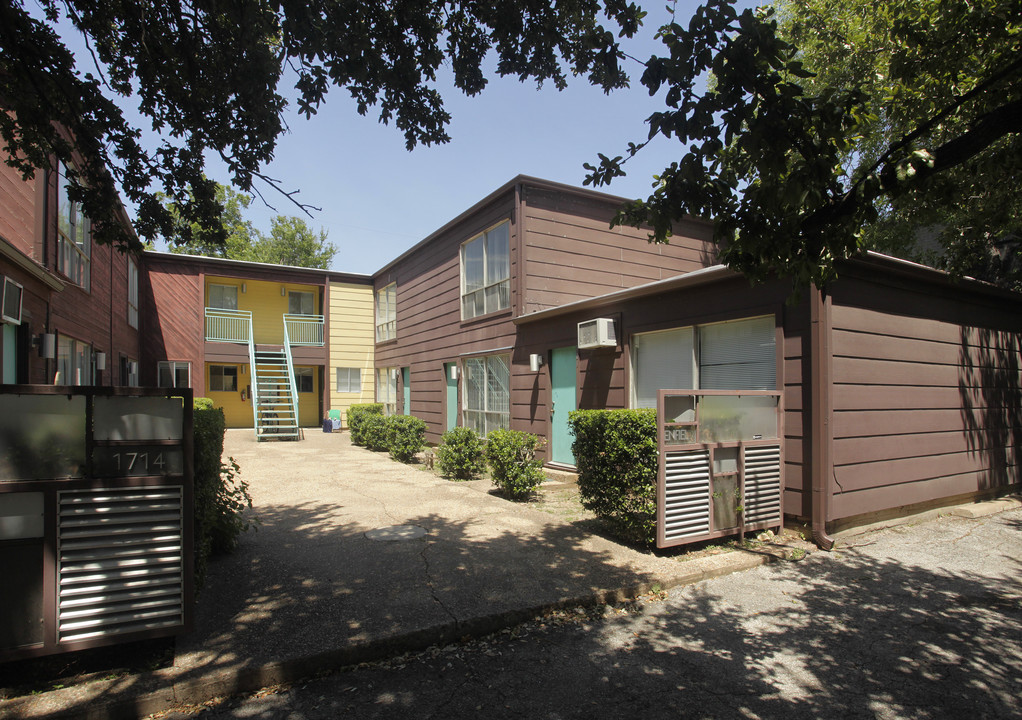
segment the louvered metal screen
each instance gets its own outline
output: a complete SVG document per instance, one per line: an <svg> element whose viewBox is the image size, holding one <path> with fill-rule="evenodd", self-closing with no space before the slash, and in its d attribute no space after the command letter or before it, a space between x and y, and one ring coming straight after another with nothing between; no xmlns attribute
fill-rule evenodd
<svg viewBox="0 0 1022 720"><path fill-rule="evenodd" d="M780 445L774 446L751 446L745 448L744 466L745 480L744 500L745 522L750 525L756 525L762 523L781 524L781 452Z"/></svg>
<svg viewBox="0 0 1022 720"><path fill-rule="evenodd" d="M687 537L705 535L710 530L710 507L708 503L710 480L709 452L704 449L687 452L671 452L664 455L665 488L664 493L664 536L670 542L676 542Z"/></svg>
<svg viewBox="0 0 1022 720"><path fill-rule="evenodd" d="M181 486L159 486L58 492L58 642L70 642L176 626L183 624L184 598L183 499Z"/></svg>

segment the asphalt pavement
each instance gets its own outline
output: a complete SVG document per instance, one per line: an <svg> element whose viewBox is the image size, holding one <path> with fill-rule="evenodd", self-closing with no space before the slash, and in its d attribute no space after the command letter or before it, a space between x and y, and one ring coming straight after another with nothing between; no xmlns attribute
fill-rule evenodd
<svg viewBox="0 0 1022 720"><path fill-rule="evenodd" d="M801 562L773 564L679 588L626 605L562 611L482 639L436 647L297 684L275 686L245 698L223 699L202 707L179 708L163 718L315 720L330 718L519 718L561 720L567 718L1022 718L1022 510L1015 509L984 517L944 517L852 538L836 553L815 553Z"/></svg>

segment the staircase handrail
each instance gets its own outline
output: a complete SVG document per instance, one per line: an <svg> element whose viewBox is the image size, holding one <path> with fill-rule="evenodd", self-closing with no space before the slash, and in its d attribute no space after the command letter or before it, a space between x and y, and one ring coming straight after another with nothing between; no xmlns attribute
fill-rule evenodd
<svg viewBox="0 0 1022 720"><path fill-rule="evenodd" d="M248 335L248 348L250 367L250 371L249 376L251 381L250 390L250 399L253 415L253 427L257 440L259 439L258 394L258 383L257 366L255 354L255 345L252 331Z"/></svg>
<svg viewBox="0 0 1022 720"><path fill-rule="evenodd" d="M293 360L289 338L287 320L285 315L284 330L284 349L286 360L289 386L294 410L294 416L296 428L296 434L299 433L300 424L299 401L295 378Z"/></svg>

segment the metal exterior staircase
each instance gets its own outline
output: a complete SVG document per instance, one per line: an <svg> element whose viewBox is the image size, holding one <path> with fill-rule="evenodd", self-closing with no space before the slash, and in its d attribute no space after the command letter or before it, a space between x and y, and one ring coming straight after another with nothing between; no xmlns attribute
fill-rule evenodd
<svg viewBox="0 0 1022 720"><path fill-rule="evenodd" d="M284 349L253 349L252 376L255 390L253 400L256 435L258 441L270 439L300 439L301 435L298 419L298 402L295 390L293 365L285 344Z"/></svg>

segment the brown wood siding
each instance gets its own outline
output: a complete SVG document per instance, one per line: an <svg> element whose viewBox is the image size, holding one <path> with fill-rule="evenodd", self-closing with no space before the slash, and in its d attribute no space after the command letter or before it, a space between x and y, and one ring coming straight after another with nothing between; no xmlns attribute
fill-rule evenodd
<svg viewBox="0 0 1022 720"><path fill-rule="evenodd" d="M36 177L27 181L23 180L18 172L5 164L0 164L0 236L28 257L40 261L36 256L37 244L36 215L37 196L36 185L46 174L42 171L37 171Z"/></svg>
<svg viewBox="0 0 1022 720"><path fill-rule="evenodd" d="M196 398L205 394L205 378L203 353L204 329L203 277L196 267L188 264L162 261L146 255L147 270L141 283L145 302L143 356L140 371L142 385L157 386L158 361L166 360L191 362L192 385Z"/></svg>
<svg viewBox="0 0 1022 720"><path fill-rule="evenodd" d="M1018 449L1022 437L1020 351L1022 347L1022 318L1018 301L993 299L956 286L897 280L882 283L853 273L835 285L833 297L833 498L829 521L996 488L1019 482Z"/></svg>
<svg viewBox="0 0 1022 720"><path fill-rule="evenodd" d="M710 224L693 221L681 223L669 244L659 245L647 242L648 231L626 227L610 228L610 222L619 208L618 202L568 194L544 188L527 187L524 196L524 246L523 313L529 313L663 279L709 266L716 261Z"/></svg>

